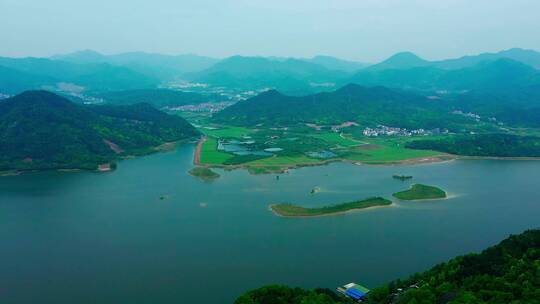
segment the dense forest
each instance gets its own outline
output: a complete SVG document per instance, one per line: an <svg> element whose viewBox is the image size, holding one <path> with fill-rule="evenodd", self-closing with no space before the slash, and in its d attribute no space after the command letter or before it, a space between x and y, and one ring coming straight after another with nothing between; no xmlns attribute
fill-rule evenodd
<svg viewBox="0 0 540 304"><path fill-rule="evenodd" d="M540 138L532 136L523 136L507 134L477 134L471 135L448 136L440 139L432 140L418 140L412 141L406 144L407 148L418 149L435 150L457 155L472 156L512 157L540 157Z"/></svg>
<svg viewBox="0 0 540 304"><path fill-rule="evenodd" d="M511 236L500 243L481 252L457 257L445 263L436 266L426 272L415 274L405 280L398 280L372 290L368 295L367 303L378 304L432 304L436 303L445 304L499 304L516 303L531 304L540 303L540 230L530 230L518 235ZM258 304L313 303L336 304L352 303L346 299L323 289L307 290L282 286L269 286L250 291L238 298L234 304Z"/></svg>
<svg viewBox="0 0 540 304"><path fill-rule="evenodd" d="M198 132L186 121L179 117L168 115L147 104L139 104L128 106L84 106L75 104L57 95L44 91L29 91L0 102L0 170L66 169L76 168L83 169L96 169L99 164L108 163L121 156L152 152L152 148L167 142L173 142L197 136Z"/></svg>
<svg viewBox="0 0 540 304"><path fill-rule="evenodd" d="M215 94L202 94L191 92L185 92L166 89L140 89L138 90L128 90L107 92L99 94L98 97L102 98L106 103L114 105L124 105L140 103L147 103L159 109L166 107L173 107L177 106L199 104L205 102L211 102L228 100L226 98Z"/></svg>
<svg viewBox="0 0 540 304"><path fill-rule="evenodd" d="M398 126L412 129L419 128L429 129L443 127L450 127L468 121L463 117L453 115L446 111L440 111L425 97L414 93L380 87L374 87L370 88L351 84L333 92L298 97L284 95L276 91L269 91L248 100L242 101L216 114L213 118L215 122L223 122L236 125L251 126L259 124L274 125L286 125L296 123L312 122L322 124L339 124L345 121L358 121L365 125L373 126L379 124L391 126Z"/></svg>

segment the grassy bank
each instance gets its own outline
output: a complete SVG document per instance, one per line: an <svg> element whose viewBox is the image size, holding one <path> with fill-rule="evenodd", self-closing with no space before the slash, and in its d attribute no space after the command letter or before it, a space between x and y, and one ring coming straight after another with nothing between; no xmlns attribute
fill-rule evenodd
<svg viewBox="0 0 540 304"><path fill-rule="evenodd" d="M447 196L445 191L437 187L420 184L416 184L411 187L411 189L399 192L393 194L393 196L401 200L414 200L435 199L439 199L446 198Z"/></svg>
<svg viewBox="0 0 540 304"><path fill-rule="evenodd" d="M309 217L327 215L342 213L348 211L380 206L386 206L391 205L391 201L380 197L375 197L362 200L316 208L307 208L290 204L281 204L271 205L271 209L278 215L290 217Z"/></svg>

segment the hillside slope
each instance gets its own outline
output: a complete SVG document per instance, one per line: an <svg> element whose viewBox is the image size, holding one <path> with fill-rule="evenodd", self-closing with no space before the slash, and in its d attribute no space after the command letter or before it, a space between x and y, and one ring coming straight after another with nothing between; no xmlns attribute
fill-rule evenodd
<svg viewBox="0 0 540 304"><path fill-rule="evenodd" d="M29 91L0 102L0 170L62 169L73 168L96 169L98 164L107 163L122 155L138 154L150 152L152 148L161 144L189 138L198 135L197 131L182 118L165 114L146 104L138 104L130 106L83 106L75 104L57 95L44 91Z"/></svg>
<svg viewBox="0 0 540 304"><path fill-rule="evenodd" d="M326 124L341 123L345 121L354 121L366 125L375 125L380 124L410 128L437 128L444 124L449 125L454 121L460 121L459 117L437 110L433 102L425 97L408 92L379 87L373 87L369 88L356 85L348 85L336 91L298 97L284 95L276 91L269 91L247 100L238 103L216 114L213 118L216 122L247 126L259 124L274 125L283 125L308 122Z"/></svg>
<svg viewBox="0 0 540 304"><path fill-rule="evenodd" d="M192 81L210 84L213 86L219 86L238 89L262 89L266 88L275 89L292 94L300 94L313 91L319 86L331 85L338 80L343 78L347 75L345 72L330 70L320 65L301 60L293 59L277 60L260 57L250 57L234 56L223 60L206 70L193 74L189 76Z"/></svg>
<svg viewBox="0 0 540 304"><path fill-rule="evenodd" d="M405 280L398 280L372 290L369 294L366 303L377 304L493 304L521 303L534 304L540 303L540 230L529 230L519 235L511 236L495 246L489 248L478 254L471 254L454 258L447 262L436 266L425 272L416 274ZM236 300L234 304L288 304L293 303L333 304L354 303L354 302L323 289L306 290L275 285L261 288L247 292Z"/></svg>
<svg viewBox="0 0 540 304"><path fill-rule="evenodd" d="M181 106L191 104L197 104L205 102L223 101L227 99L216 94L202 94L190 92L185 92L166 89L141 89L139 90L128 90L107 92L97 95L101 98L104 99L106 103L113 105L125 105L139 103L147 103L157 108Z"/></svg>

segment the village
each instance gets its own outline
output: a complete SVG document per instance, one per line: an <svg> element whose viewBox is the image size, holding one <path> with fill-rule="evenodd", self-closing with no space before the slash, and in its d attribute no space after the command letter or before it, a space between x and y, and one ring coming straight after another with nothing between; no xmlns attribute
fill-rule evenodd
<svg viewBox="0 0 540 304"><path fill-rule="evenodd" d="M435 128L436 129L426 130L421 128L419 129L409 130L405 128L393 127L383 125L379 125L375 128L371 128L367 127L362 131L363 135L368 137L389 136L423 136L434 135L447 134L449 130L445 129Z"/></svg>

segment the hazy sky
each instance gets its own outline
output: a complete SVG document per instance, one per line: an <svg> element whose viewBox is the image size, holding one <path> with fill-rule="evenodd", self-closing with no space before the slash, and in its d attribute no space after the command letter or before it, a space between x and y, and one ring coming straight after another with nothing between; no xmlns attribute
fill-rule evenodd
<svg viewBox="0 0 540 304"><path fill-rule="evenodd" d="M323 54L364 61L374 62L399 51L410 50L430 60L518 47L540 50L540 0L294 0L183 0L0 0L0 56L45 56L85 49L92 49L108 54L129 51L142 51L172 54L191 53L219 57L226 57L234 54L287 56L304 57Z"/></svg>

